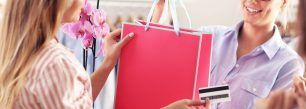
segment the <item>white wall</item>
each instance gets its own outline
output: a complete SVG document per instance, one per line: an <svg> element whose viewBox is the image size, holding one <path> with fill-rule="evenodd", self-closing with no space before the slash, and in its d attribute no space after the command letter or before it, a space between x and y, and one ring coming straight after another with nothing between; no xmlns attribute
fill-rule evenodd
<svg viewBox="0 0 306 109"><path fill-rule="evenodd" d="M193 28L197 28L203 25L205 26L208 25L222 25L231 26L235 24L240 21L241 21L242 18L240 10L240 0L183 0L186 5L186 6L191 17ZM107 8L104 10L108 11L109 14L112 19L115 19L115 15L118 14L126 16L129 14L135 15L142 15L146 16L153 0L101 0L101 8ZM185 19L186 16L183 11L182 8L178 8L178 15L180 19L181 24L183 27L187 27L187 19ZM289 20L295 19L295 13L296 15L295 9L291 10L289 10ZM294 2L293 5L288 6L291 8L296 8L297 3L296 1L298 0L291 0ZM118 6L108 5L102 5L105 4L112 4L111 1L116 1L115 4L118 4ZM0 5L2 5L2 7L6 0L0 0ZM3 12L3 8L1 8L0 6L0 19L1 17ZM96 2L96 0L95 0L91 0L89 1ZM123 2L121 1L127 1L131 3ZM137 6L133 8L133 4ZM130 7L125 7L127 6L132 6ZM111 8L111 7L115 7L116 8ZM119 5L120 8L118 8ZM126 4L128 5L123 5Z"/></svg>
<svg viewBox="0 0 306 109"><path fill-rule="evenodd" d="M184 1L189 12L192 20L193 27L196 28L202 25L206 26L207 25L222 25L231 26L242 20L241 8L240 4L240 0L184 0ZM278 20L282 21L284 23L296 20L296 14L298 4L298 0L291 0L291 1L288 6L288 10L287 13L280 13ZM182 19L181 22L183 26L187 25L186 21L188 21L186 19ZM183 11L180 11L180 18L185 18Z"/></svg>
<svg viewBox="0 0 306 109"><path fill-rule="evenodd" d="M197 28L203 25L222 25L231 26L235 24L241 20L240 8L239 1L241 0L183 0L186 5L186 6L191 17L192 22L192 26L193 28ZM130 2L128 6L133 6L133 4L140 4L137 2L141 1L140 2L147 6L149 3L149 6L145 9L140 9L140 11L147 13L153 0L102 0L103 2L102 3L106 3L112 1L117 1L117 4L121 2L123 4L129 2ZM180 22L183 27L187 27L187 19L185 19L186 16L182 8L178 8L178 14ZM133 12L132 9L126 9L122 11L115 11L115 12L124 14L129 13L124 11L128 10ZM115 9L107 8L106 10L110 12L112 12L108 14L112 15L114 11L111 10L117 10L119 9ZM104 7L109 7L107 6L104 5ZM179 7L179 4L176 5ZM91 0L94 1L96 0ZM103 4L102 5L102 9L103 5Z"/></svg>
<svg viewBox="0 0 306 109"><path fill-rule="evenodd" d="M242 18L240 6L240 0L183 0L186 5L186 6L191 17L192 23L192 27L195 28L199 28L200 26L215 25L221 25L230 26L234 25L240 21L242 20ZM131 13L145 13L145 16L151 5L153 0L103 0L101 1L106 1L108 2L113 1L117 2L114 4L128 4L124 6L133 6L133 4L143 4L142 7L127 8L123 6L119 6L121 7L123 11L119 11L120 9L118 8L111 8L108 6L102 6L103 9L103 7L107 7L106 11L109 11L111 16L115 13L120 13L121 15L125 15ZM289 21L295 20L297 0L292 0L293 3L289 5L289 9L287 17ZM187 27L187 21L186 16L182 8L178 8L178 14L180 22L182 27ZM280 16L280 20L287 20L282 18L284 16ZM91 0L94 1L96 0ZM104 3L106 2L101 2Z"/></svg>
<svg viewBox="0 0 306 109"><path fill-rule="evenodd" d="M184 0L184 4L185 3L191 17L192 21L193 28L197 28L201 26L212 25L222 25L231 26L235 24L241 20L242 19L240 9L240 0ZM180 23L181 22L183 26L186 26L187 22L186 23L185 15L181 8L179 10Z"/></svg>

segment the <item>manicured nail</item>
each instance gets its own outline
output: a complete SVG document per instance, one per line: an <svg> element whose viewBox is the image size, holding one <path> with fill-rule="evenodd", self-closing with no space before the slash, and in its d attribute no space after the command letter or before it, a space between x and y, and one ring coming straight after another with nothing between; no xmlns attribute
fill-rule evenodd
<svg viewBox="0 0 306 109"><path fill-rule="evenodd" d="M134 33L130 33L129 32L128 37L132 38L135 34Z"/></svg>

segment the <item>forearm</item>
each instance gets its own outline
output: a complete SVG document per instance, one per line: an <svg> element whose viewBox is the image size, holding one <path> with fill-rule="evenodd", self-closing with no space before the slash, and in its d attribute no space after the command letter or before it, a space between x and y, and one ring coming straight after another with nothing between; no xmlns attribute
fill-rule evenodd
<svg viewBox="0 0 306 109"><path fill-rule="evenodd" d="M160 20L160 18L162 15L163 10L164 6L164 1L160 0L160 1L156 7L154 11L154 12L151 22L156 23Z"/></svg>
<svg viewBox="0 0 306 109"><path fill-rule="evenodd" d="M101 67L100 67L92 74L91 78L92 90L92 94L93 100L94 102L96 98L103 87L109 75L113 68L107 59L103 60L103 61L101 65Z"/></svg>
<svg viewBox="0 0 306 109"><path fill-rule="evenodd" d="M104 48L104 59L102 62L102 63L98 69L93 73L91 77L92 91L92 95L94 102L100 91L103 87L110 73L116 64L118 59L120 56L120 52L123 46L129 42L133 37L134 35L134 33L129 33L128 35L118 42L117 41L118 38L121 34L121 30L117 29L119 30L116 30L106 36L105 35L104 41L105 39Z"/></svg>

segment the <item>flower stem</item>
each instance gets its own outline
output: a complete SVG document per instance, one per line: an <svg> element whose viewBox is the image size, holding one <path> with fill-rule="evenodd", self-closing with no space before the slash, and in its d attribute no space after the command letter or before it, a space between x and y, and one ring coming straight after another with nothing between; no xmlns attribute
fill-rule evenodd
<svg viewBox="0 0 306 109"><path fill-rule="evenodd" d="M92 52L93 56L93 61L92 72L96 71L95 70L95 66L96 52L96 38L93 38Z"/></svg>
<svg viewBox="0 0 306 109"><path fill-rule="evenodd" d="M88 55L88 51L85 49L83 49L83 66L86 71L87 67L87 63Z"/></svg>

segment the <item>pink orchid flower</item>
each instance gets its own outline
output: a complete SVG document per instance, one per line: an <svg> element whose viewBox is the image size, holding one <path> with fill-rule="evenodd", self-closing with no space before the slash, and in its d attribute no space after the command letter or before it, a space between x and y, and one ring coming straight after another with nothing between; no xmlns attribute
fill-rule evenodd
<svg viewBox="0 0 306 109"><path fill-rule="evenodd" d="M93 13L92 17L91 15L91 20L93 24L93 25L98 26L100 26L104 24L106 20L106 15L104 11L102 10L94 10Z"/></svg>
<svg viewBox="0 0 306 109"><path fill-rule="evenodd" d="M90 16L91 16L93 12L93 8L92 7L89 3L89 2L86 1L84 7L83 6L82 11L80 15L80 21L84 23L86 21L90 20Z"/></svg>
<svg viewBox="0 0 306 109"><path fill-rule="evenodd" d="M93 39L92 35L88 34L85 34L85 35L82 41L83 47L83 48L87 48L91 46L92 46Z"/></svg>
<svg viewBox="0 0 306 109"><path fill-rule="evenodd" d="M63 31L69 35L71 37L75 39L82 38L82 45L84 49L87 49L91 47L93 43L93 39L95 38L97 39L101 39L100 43L100 47L101 46L97 56L103 53L103 38L109 33L110 29L107 23L106 22L106 13L102 10L92 8L92 7L88 1L89 0L86 0L81 12L79 21L74 23L67 23L63 25Z"/></svg>
<svg viewBox="0 0 306 109"><path fill-rule="evenodd" d="M63 25L63 31L69 35L71 37L75 39L76 39L83 36L85 33L85 29L84 31L83 26L81 22L78 22L74 23L68 23Z"/></svg>
<svg viewBox="0 0 306 109"><path fill-rule="evenodd" d="M107 23L106 22L106 13L102 10L95 10L94 12L93 10L93 15L91 16L91 20L94 26L94 31L97 36L100 37L104 38L104 36L105 36L109 33L110 29Z"/></svg>

